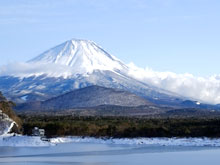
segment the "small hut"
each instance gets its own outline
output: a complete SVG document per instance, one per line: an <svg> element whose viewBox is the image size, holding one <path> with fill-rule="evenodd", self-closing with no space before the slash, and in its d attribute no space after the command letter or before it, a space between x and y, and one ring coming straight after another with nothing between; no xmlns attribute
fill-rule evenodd
<svg viewBox="0 0 220 165"><path fill-rule="evenodd" d="M32 136L38 136L42 137L45 136L45 130L43 129L39 129L38 127L34 127L34 129L32 129Z"/></svg>

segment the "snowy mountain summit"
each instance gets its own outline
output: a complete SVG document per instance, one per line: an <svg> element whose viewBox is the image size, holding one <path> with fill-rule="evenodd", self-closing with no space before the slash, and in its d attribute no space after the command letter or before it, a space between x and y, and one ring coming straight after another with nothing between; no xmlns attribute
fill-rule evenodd
<svg viewBox="0 0 220 165"><path fill-rule="evenodd" d="M66 70L70 71L70 69L72 74L80 74L91 73L95 70L107 70L115 72L119 70L125 73L128 68L128 67L116 58L108 53L103 49L95 43L93 41L85 40L72 39L72 40L67 41L55 47L28 61L28 63L37 64L55 64L57 65L71 67Z"/></svg>

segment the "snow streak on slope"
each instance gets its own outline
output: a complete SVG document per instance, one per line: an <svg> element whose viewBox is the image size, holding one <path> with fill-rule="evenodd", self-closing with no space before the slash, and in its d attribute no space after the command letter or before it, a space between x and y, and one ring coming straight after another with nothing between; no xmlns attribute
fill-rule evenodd
<svg viewBox="0 0 220 165"><path fill-rule="evenodd" d="M3 113L3 118L0 118L0 136L6 135L10 132L14 125L16 125L16 124L13 120L9 118L9 116Z"/></svg>

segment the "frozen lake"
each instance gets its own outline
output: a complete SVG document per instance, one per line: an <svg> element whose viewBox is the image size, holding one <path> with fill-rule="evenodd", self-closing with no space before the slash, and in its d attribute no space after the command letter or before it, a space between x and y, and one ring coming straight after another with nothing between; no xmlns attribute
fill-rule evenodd
<svg viewBox="0 0 220 165"><path fill-rule="evenodd" d="M178 165L189 165L194 164L205 165L209 164L214 165L219 165L220 157L220 147L206 146L164 146L152 144L145 145L131 144L111 144L88 142L72 142L68 143L60 143L54 146L36 147L0 147L0 164L17 164L15 165L24 164L38 165L59 164L88 165L119 165L123 164L128 165L144 165L148 164L157 165Z"/></svg>

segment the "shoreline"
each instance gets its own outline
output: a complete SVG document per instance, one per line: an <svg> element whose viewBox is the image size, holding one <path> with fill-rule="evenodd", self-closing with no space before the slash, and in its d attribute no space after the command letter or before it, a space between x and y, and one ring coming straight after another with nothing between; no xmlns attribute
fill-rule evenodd
<svg viewBox="0 0 220 165"><path fill-rule="evenodd" d="M85 143L102 144L111 145L109 144L120 145L128 145L135 146L137 145L150 146L154 145L159 146L172 146L193 147L220 147L220 138L210 138L204 137L196 138L190 137L192 138L180 138L174 137L170 138L162 137L157 137L151 138L147 137L143 138L144 137L134 138L116 138L106 137L100 138L90 137L74 136L70 136L49 138L49 142L47 141L43 141L42 142L41 137L34 136L30 136L18 135L14 136L11 134L9 134L4 136L0 136L0 147L46 147L53 146L64 143Z"/></svg>

